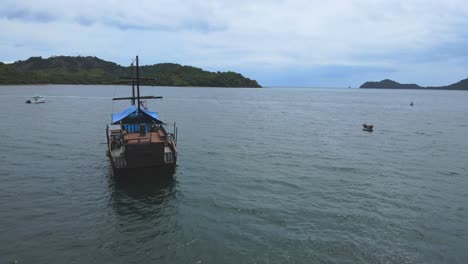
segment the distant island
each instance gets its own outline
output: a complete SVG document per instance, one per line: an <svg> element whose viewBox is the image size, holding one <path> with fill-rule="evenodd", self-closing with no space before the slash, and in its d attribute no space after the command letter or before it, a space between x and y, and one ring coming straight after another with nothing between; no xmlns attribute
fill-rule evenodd
<svg viewBox="0 0 468 264"><path fill-rule="evenodd" d="M392 80L386 79L379 82L365 82L362 86L361 84L360 88L384 89L423 89L446 90L468 90L468 78L447 86L443 86L433 87L431 86L427 87L423 87L416 84L403 84L396 82Z"/></svg>
<svg viewBox="0 0 468 264"><path fill-rule="evenodd" d="M130 66L126 67L94 57L89 56L85 57L81 56L55 56L48 58L36 57L32 57L24 61L18 61L8 64L0 62L0 84L115 84L121 76L129 76L131 72ZM210 72L199 68L171 63L162 63L158 64L150 65L140 67L142 77L155 78L156 82L151 84L162 86L186 86L209 87L236 87L261 88L257 81L247 78L240 74L235 72Z"/></svg>

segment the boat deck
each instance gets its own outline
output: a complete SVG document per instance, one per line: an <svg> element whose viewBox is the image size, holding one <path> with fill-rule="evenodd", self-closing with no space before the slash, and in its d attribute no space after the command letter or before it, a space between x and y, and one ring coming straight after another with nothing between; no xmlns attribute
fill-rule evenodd
<svg viewBox="0 0 468 264"><path fill-rule="evenodd" d="M131 144L150 143L166 142L166 138L163 131L159 130L155 132L149 132L145 134L141 135L139 132L135 133L129 133L124 131L122 132L123 136L123 139L126 144Z"/></svg>

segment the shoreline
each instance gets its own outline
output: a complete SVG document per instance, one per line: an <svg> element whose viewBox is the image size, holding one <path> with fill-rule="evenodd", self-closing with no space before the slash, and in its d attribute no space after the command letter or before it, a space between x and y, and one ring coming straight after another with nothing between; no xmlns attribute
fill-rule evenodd
<svg viewBox="0 0 468 264"><path fill-rule="evenodd" d="M128 86L128 84L68 84L70 83L66 84L46 83L48 84L0 84L0 87L9 86ZM261 89L265 87L225 87L227 86L222 87L206 86L160 86L144 85L140 85L140 87L157 87L172 88L170 87L179 88L214 88L235 89Z"/></svg>

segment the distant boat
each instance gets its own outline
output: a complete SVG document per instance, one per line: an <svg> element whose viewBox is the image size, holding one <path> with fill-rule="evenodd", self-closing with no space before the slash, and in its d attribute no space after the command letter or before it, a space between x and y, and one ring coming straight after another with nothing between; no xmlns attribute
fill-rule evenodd
<svg viewBox="0 0 468 264"><path fill-rule="evenodd" d="M410 106L414 106L414 103L412 102L411 101Z"/></svg>
<svg viewBox="0 0 468 264"><path fill-rule="evenodd" d="M365 131L372 132L373 130L373 128L374 126L370 124L363 124L362 127L363 125L363 130Z"/></svg>
<svg viewBox="0 0 468 264"><path fill-rule="evenodd" d="M41 96L35 96L25 102L26 103L30 104L34 104L45 103L45 99Z"/></svg>
<svg viewBox="0 0 468 264"><path fill-rule="evenodd" d="M138 56L136 58L136 68L131 70L137 76L125 77L120 78L131 80L132 88L132 97L113 98L113 100L130 100L132 104L128 108L118 113L112 114L112 121L107 127L106 132L108 148L107 154L111 163L114 176L120 176L124 175L129 177L148 176L155 178L160 178L175 170L177 159L176 143L177 141L177 128L174 122L174 129L173 133L168 133L164 127L165 123L159 118L158 113L148 110L145 99L162 99L162 96L140 96L140 81L154 81L154 79L144 78L139 77L139 73Z"/></svg>

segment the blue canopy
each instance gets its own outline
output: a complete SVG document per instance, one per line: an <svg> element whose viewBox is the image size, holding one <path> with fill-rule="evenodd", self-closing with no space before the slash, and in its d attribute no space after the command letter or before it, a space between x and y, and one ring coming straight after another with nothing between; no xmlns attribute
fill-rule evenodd
<svg viewBox="0 0 468 264"><path fill-rule="evenodd" d="M120 121L125 118L134 115L135 117L138 113L138 108L134 105L133 105L123 111L113 114L112 115L112 123L115 123ZM163 123L159 118L158 113L156 112L149 111L143 108L140 108L141 112L149 116L150 118L158 123Z"/></svg>

